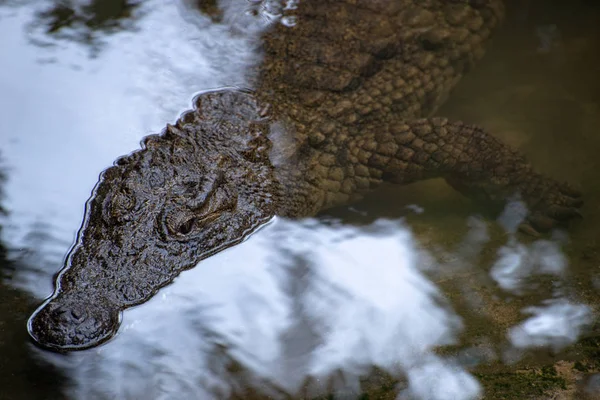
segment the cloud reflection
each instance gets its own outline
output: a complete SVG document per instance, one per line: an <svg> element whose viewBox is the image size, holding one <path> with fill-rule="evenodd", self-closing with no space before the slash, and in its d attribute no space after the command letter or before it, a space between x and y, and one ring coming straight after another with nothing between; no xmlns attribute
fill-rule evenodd
<svg viewBox="0 0 600 400"><path fill-rule="evenodd" d="M408 387L403 393L422 399L473 399L480 393L479 383L461 367L432 353L436 346L453 343L462 326L460 319L453 313L437 289L420 271L422 261L407 229L399 222L379 221L365 228L323 224L313 220L302 222L276 220L246 242L203 262L195 269L188 271L144 306L125 312L123 327L115 339L98 349L70 356L70 373L75 383L73 398L140 398L152 392L154 398L196 398L217 399L230 397L238 385L249 385L256 390L266 386L274 399L278 393L296 394L305 389L316 395L333 389L354 392L360 388L359 378L375 366L398 377L407 376ZM243 367L242 379L229 368L233 359Z"/></svg>
<svg viewBox="0 0 600 400"><path fill-rule="evenodd" d="M524 349L532 347L549 347L556 351L560 350L566 346L576 342L585 327L589 325L592 321L592 313L590 307L580 304L574 304L563 299L547 301L541 306L523 308L523 313L531 315L528 319L521 324L509 330L509 338L513 346L518 349Z"/></svg>
<svg viewBox="0 0 600 400"><path fill-rule="evenodd" d="M475 218L469 220L470 232L453 253L455 257L446 265L416 242L410 230L402 221L378 220L364 227L348 226L334 220L315 220L293 221L276 219L243 243L203 261L195 268L186 272L144 305L126 311L120 332L114 339L101 347L65 357L39 350L38 355L61 367L71 379L70 399L177 399L200 398L205 399L244 398L249 390L260 398L280 399L288 397L311 398L333 392L346 398L357 398L364 389L361 380L372 373L374 367L399 380L394 389L399 399L477 399L482 393L481 385L467 369L497 359L493 344L486 354L442 357L434 351L440 346L456 344L464 323L452 309L439 289L425 274L437 277L477 268L465 260L476 257L489 237L483 221ZM514 354L541 347L559 350L575 342L592 320L591 308L559 296L522 310L531 317L506 331ZM512 236L500 252L491 273L503 290L512 295L525 287L520 282L538 273L551 273L560 281L567 266L566 262L556 263L554 257L563 257L556 242L536 241L526 247ZM529 260L498 275L498 266L515 257ZM468 303L472 307L484 312L485 303ZM477 293L472 290L464 290L463 297ZM515 287L502 282L518 283Z"/></svg>
<svg viewBox="0 0 600 400"><path fill-rule="evenodd" d="M101 172L117 158L139 148L139 139L150 133L160 132L168 121L173 121L180 112L190 108L194 92L229 85L246 86L250 67L261 59L254 42L265 25L260 14L255 17L242 15L236 18L247 28L245 32L235 32L226 24L213 24L179 2L147 0L135 8L144 15L136 21L136 31L121 31L103 38L108 44L98 58L90 59L78 42L62 41L60 46L41 48L29 45L32 33L23 34L23 26L36 17L38 10L58 2L36 3L29 7L14 8L0 23L0 45L10 57L6 59L0 72L0 86L8 96L0 97L0 147L3 157L3 164L11 174L5 187L6 196L3 204L10 212L1 237L11 249L27 249L28 234L41 223L48 234L60 241L54 248L60 257L49 257L45 253L43 263L54 263L53 272L58 270L68 247L62 241L71 243L82 220L84 206ZM195 15L204 22L200 28L186 17ZM49 57L58 61L48 64L39 63L40 59ZM230 6L226 14L227 20L233 19L234 7ZM41 288L34 293L41 297L48 293L47 288ZM89 2L79 2L76 6L80 8ZM236 0L237 4L246 4L245 0ZM0 13L7 13L6 9L0 7ZM47 247L54 242L44 241Z"/></svg>
<svg viewBox="0 0 600 400"><path fill-rule="evenodd" d="M498 258L492 268L491 272L491 276L503 290L517 294L521 294L527 289L530 278L541 275L549 275L559 277L564 273L567 265L566 259L559 247L558 243L545 240L538 240L529 245L520 243L512 237L508 244L501 247L498 251Z"/></svg>

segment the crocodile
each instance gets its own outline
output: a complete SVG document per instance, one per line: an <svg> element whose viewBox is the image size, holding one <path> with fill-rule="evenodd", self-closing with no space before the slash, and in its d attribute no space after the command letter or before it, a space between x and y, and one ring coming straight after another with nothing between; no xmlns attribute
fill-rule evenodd
<svg viewBox="0 0 600 400"><path fill-rule="evenodd" d="M121 158L103 172L86 205L86 213L78 237L56 279L54 293L30 317L27 330L38 345L57 352L87 349L107 341L117 333L123 310L145 302L182 272L208 257L239 242L274 216L298 218L314 215L325 209L357 201L384 182L406 184L430 178L443 178L456 190L474 199L500 205L518 195L530 211L520 228L534 235L565 225L580 215L581 193L572 186L536 172L526 158L481 127L433 116L460 79L483 55L485 46L503 17L504 7L502 0L303 0L294 11L295 24L274 23L261 37L262 62L258 63L251 88L221 88L196 95L192 108L159 133L143 138L140 149Z"/></svg>

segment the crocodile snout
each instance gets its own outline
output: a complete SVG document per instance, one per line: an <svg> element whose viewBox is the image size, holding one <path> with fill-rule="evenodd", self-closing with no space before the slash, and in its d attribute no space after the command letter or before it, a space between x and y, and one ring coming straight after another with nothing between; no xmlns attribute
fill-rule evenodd
<svg viewBox="0 0 600 400"><path fill-rule="evenodd" d="M64 351L81 350L96 346L112 337L117 331L120 321L118 309L112 307L102 302L98 303L78 297L64 297L60 295L48 300L32 314L28 322L28 330L31 337L39 346L56 351Z"/></svg>

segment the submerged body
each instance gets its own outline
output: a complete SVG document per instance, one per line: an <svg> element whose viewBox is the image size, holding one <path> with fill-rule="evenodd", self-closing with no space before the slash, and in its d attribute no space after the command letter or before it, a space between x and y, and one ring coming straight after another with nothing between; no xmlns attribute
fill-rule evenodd
<svg viewBox="0 0 600 400"><path fill-rule="evenodd" d="M34 313L29 322L29 332L40 345L59 351L89 348L109 339L118 329L121 310L148 300L157 290L171 282L181 271L192 267L205 258L236 243L273 216L301 217L313 215L326 208L355 201L385 181L403 184L441 176L460 192L477 199L501 203L518 194L531 211L522 229L532 232L547 230L574 217L582 203L576 190L535 172L523 157L478 127L431 116L444 101L458 81L483 54L484 46L502 17L503 7L501 0L452 1L448 0L303 0L296 11L297 23L293 28L278 23L263 38L264 57L252 91L229 89L203 93L194 100L195 107L162 133L144 138L143 149L122 158L103 173L86 207L86 216L77 241L57 279L55 294Z"/></svg>

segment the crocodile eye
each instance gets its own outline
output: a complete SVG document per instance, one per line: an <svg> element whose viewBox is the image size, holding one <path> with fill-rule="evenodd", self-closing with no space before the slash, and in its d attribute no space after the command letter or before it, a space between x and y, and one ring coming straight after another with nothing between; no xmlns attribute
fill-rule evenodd
<svg viewBox="0 0 600 400"><path fill-rule="evenodd" d="M173 210L165 216L163 222L167 233L171 236L182 238L197 233L219 217L222 214L222 210L218 209L209 211L205 209L201 209L199 210L178 211Z"/></svg>
<svg viewBox="0 0 600 400"><path fill-rule="evenodd" d="M184 222L179 226L177 230L179 234L185 235L189 234L192 230L194 226L196 218L192 217Z"/></svg>
<svg viewBox="0 0 600 400"><path fill-rule="evenodd" d="M162 217L162 222L163 232L166 236L178 239L182 239L199 233L204 229L209 228L211 224L225 213L234 209L237 203L237 197L235 192L221 187L212 191L202 203L190 207L189 205L173 205L166 209Z"/></svg>

